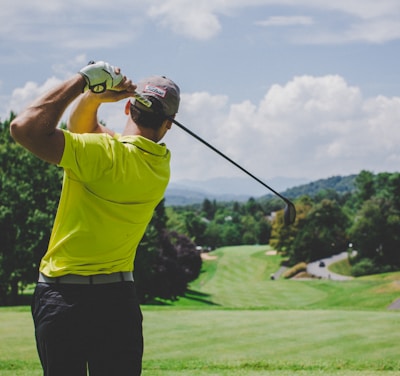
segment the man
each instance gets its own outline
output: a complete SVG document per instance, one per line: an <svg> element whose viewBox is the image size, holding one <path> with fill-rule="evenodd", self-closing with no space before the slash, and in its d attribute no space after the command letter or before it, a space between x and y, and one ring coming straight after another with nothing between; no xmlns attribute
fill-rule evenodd
<svg viewBox="0 0 400 376"><path fill-rule="evenodd" d="M38 353L46 376L86 376L88 368L91 376L140 375L143 351L142 316L135 293L132 272L136 249L157 205L163 197L169 178L170 151L160 141L171 126L170 118L178 111L180 97L179 88L166 77L151 77L135 85L116 68L104 62L90 63L79 72L38 99L11 122L10 131L16 141L41 159L60 166L64 169L64 180L59 204L47 251L41 261L39 278L32 305L32 309ZM124 108L127 120L122 136L98 123L97 113L101 104L136 96L135 90L142 95L142 104L137 100L129 100ZM66 108L76 99L68 121L68 131L56 127Z"/></svg>

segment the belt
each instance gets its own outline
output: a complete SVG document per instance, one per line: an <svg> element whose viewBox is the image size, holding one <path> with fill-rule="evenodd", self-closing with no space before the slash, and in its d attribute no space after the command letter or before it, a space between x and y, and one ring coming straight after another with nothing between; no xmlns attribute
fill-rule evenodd
<svg viewBox="0 0 400 376"><path fill-rule="evenodd" d="M128 281L133 282L134 280L132 272L115 272L117 273L105 274L99 274L87 276L78 275L74 274L68 274L63 276L57 277L48 277L41 273L39 275L38 282L41 283L71 284L80 284L84 285L101 284L108 284L113 283L124 282Z"/></svg>

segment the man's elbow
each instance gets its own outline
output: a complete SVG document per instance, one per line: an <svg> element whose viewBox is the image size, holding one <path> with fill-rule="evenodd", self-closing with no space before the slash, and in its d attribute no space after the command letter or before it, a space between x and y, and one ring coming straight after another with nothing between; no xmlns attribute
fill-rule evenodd
<svg viewBox="0 0 400 376"><path fill-rule="evenodd" d="M13 139L17 142L21 142L20 141L23 136L23 128L20 122L18 117L11 121L10 126L10 134Z"/></svg>
<svg viewBox="0 0 400 376"><path fill-rule="evenodd" d="M25 147L28 147L35 138L35 133L34 127L30 126L30 122L27 122L25 118L17 117L10 123L10 135L16 142Z"/></svg>

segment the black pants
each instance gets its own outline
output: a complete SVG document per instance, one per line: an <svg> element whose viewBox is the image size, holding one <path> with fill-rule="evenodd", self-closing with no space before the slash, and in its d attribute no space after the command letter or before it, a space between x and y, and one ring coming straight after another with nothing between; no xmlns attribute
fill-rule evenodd
<svg viewBox="0 0 400 376"><path fill-rule="evenodd" d="M45 376L86 376L89 369L89 376L140 376L143 351L142 320L142 314L137 300L133 281L99 285L74 285L38 283L36 288L32 305L32 314L34 319L37 348Z"/></svg>

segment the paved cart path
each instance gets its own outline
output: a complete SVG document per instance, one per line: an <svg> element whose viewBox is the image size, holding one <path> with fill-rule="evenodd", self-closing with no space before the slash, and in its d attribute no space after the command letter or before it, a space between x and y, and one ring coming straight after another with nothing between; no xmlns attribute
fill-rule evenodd
<svg viewBox="0 0 400 376"><path fill-rule="evenodd" d="M328 270L329 265L345 259L349 256L347 252L342 252L342 253L310 263L307 266L307 272L317 277L328 279L337 280L349 280L353 278L353 277L346 276L334 273ZM325 266L319 266L322 261Z"/></svg>

